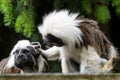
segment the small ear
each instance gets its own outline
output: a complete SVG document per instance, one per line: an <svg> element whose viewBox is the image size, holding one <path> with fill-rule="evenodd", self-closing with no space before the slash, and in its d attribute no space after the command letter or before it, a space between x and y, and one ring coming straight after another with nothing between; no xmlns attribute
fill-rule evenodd
<svg viewBox="0 0 120 80"><path fill-rule="evenodd" d="M37 47L35 46L30 45L32 46L28 46L26 47L30 50L31 54L35 56L35 57L39 57L39 56L41 53L39 49L34 47Z"/></svg>
<svg viewBox="0 0 120 80"><path fill-rule="evenodd" d="M41 44L38 42L31 42L31 45L35 48L41 48Z"/></svg>
<svg viewBox="0 0 120 80"><path fill-rule="evenodd" d="M35 52L40 54L41 53L40 48L41 50L41 44L38 42L31 42L31 46L34 48Z"/></svg>

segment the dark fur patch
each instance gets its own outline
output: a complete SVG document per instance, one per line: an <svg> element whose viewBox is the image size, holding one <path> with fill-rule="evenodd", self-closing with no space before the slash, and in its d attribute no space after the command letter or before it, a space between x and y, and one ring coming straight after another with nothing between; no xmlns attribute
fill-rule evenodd
<svg viewBox="0 0 120 80"><path fill-rule="evenodd" d="M59 38L56 37L51 34L47 34L47 35L44 40L44 43L49 46L51 47L54 46L59 46L60 47L64 45L63 41Z"/></svg>
<svg viewBox="0 0 120 80"><path fill-rule="evenodd" d="M75 69L75 71L79 72L80 70L79 65L80 67L80 64L76 62L76 61L71 58L69 59L70 61L70 63L73 69Z"/></svg>
<svg viewBox="0 0 120 80"><path fill-rule="evenodd" d="M106 37L103 32L99 29L99 26L98 26L96 21L85 18L80 18L80 20L84 20L85 21L81 22L79 27L77 28L80 28L83 34L82 36L83 42L82 44L81 42L81 46L83 46L87 48L89 44L91 46L92 46L97 50L98 54L102 57L104 56L104 58L108 59L109 55L108 57L109 51L109 49L112 44L111 43ZM77 44L76 47L78 47Z"/></svg>

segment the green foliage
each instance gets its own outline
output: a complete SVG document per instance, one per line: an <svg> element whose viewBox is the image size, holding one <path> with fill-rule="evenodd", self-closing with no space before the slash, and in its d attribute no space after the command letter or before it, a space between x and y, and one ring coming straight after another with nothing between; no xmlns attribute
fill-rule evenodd
<svg viewBox="0 0 120 80"><path fill-rule="evenodd" d="M55 73L55 72L59 73L60 71L60 74L62 70L61 69L61 65L60 61L56 60L57 61L51 61L47 62L49 63L49 72Z"/></svg>
<svg viewBox="0 0 120 80"><path fill-rule="evenodd" d="M110 21L111 16L110 18L110 13L107 7L108 6L102 5L97 5L95 9L95 10L94 14L97 20L102 23L106 23L109 19Z"/></svg>
<svg viewBox="0 0 120 80"><path fill-rule="evenodd" d="M55 0L53 4L54 8L57 9L61 8L62 7L61 0Z"/></svg>
<svg viewBox="0 0 120 80"><path fill-rule="evenodd" d="M34 14L32 10L33 9L25 9L25 11L24 9L20 15L18 15L18 16L15 23L15 28L16 32L21 33L23 32L23 36L24 35L28 37L30 37L32 34L34 30L35 23L34 22Z"/></svg>
<svg viewBox="0 0 120 80"><path fill-rule="evenodd" d="M5 26L9 26L14 24L14 11L13 10L14 8L11 0L0 0L0 10L4 15L4 22Z"/></svg>
<svg viewBox="0 0 120 80"><path fill-rule="evenodd" d="M81 5L83 9L84 12L85 10L85 13L90 14L92 11L92 5L90 0L81 0Z"/></svg>
<svg viewBox="0 0 120 80"><path fill-rule="evenodd" d="M115 7L117 15L119 15L120 17L120 0L112 0L112 6Z"/></svg>
<svg viewBox="0 0 120 80"><path fill-rule="evenodd" d="M43 1L35 0L37 1L31 0L0 0L0 12L4 15L3 19L4 17L4 25L9 27L13 27L17 33L20 33L27 37L31 37L31 35L35 35L33 33L35 29L35 16L36 14L34 10L35 5L33 6L34 3L37 3L37 5L40 5L40 3L43 4L40 2L45 2ZM79 12L84 15L87 16L94 18L101 23L105 24L106 23L111 19L110 11L108 7L109 6L110 6L114 7L116 12L117 16L120 16L120 0L52 0L54 1L50 1L54 3L52 4L54 9L66 9L66 8L70 10L71 11L75 12ZM37 9L39 9L38 7ZM45 10L47 10L46 8Z"/></svg>
<svg viewBox="0 0 120 80"><path fill-rule="evenodd" d="M35 23L34 19L35 15L33 8L34 9L32 5L32 0L0 0L0 10L4 15L4 22L5 26L10 26L14 27L16 32L18 33L22 33L23 35L27 37L31 37L32 33L33 34L35 27Z"/></svg>
<svg viewBox="0 0 120 80"><path fill-rule="evenodd" d="M80 12L80 14L90 17L95 19L101 23L105 24L106 23L111 19L110 11L111 10L107 7L110 6L114 7L116 12L117 16L120 16L120 0L0 0L0 12L4 15L3 19L4 21L4 25L9 27L13 27L16 32L19 33L20 33L25 36L30 38L30 41L40 41L41 39L41 38L40 34L36 31L35 26L36 25L35 23L36 21L37 24L37 20L40 21L37 18L35 22L35 18L35 15L38 14L38 16L42 16L43 13L48 11L52 9L51 8L59 10L62 9L67 9L73 12ZM50 72L59 72L61 71L60 64L58 61L55 61L55 64L54 62L50 62ZM35 13L34 8L37 9L42 9L37 11L35 11L39 13ZM46 5L46 3L47 2L51 2L52 4L47 3L50 5ZM0 28L2 25L2 23L0 21ZM37 4L38 5L33 5L33 4ZM51 7L46 7L46 6L50 6ZM0 37L0 41L2 40ZM40 18L42 17L37 17Z"/></svg>
<svg viewBox="0 0 120 80"><path fill-rule="evenodd" d="M55 0L54 3L54 8L56 9L60 9L66 5L67 5L67 9L68 7L71 11L83 13L81 14L86 15L92 17L96 17L94 18L100 22L100 23L104 24L108 22L111 18L110 12L108 8L109 5L111 5L110 2L112 0L91 0L93 1L89 0L65 0L63 1L59 0ZM120 8L118 8L117 11L119 13ZM118 2L115 0L114 0L114 1Z"/></svg>

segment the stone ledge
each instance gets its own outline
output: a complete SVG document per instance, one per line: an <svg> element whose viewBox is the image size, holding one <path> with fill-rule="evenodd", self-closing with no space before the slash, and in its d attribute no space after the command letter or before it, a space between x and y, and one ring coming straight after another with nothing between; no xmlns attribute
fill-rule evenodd
<svg viewBox="0 0 120 80"><path fill-rule="evenodd" d="M69 74L65 75L57 73L47 74L38 74L32 73L34 74L26 74L22 75L16 74L10 74L0 75L0 80L120 80L120 74L109 74L105 75L107 74L103 75L88 75L74 74Z"/></svg>

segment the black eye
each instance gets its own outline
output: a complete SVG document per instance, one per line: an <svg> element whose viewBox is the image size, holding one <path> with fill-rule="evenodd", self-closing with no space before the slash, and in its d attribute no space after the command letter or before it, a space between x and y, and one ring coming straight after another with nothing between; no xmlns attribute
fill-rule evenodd
<svg viewBox="0 0 120 80"><path fill-rule="evenodd" d="M14 53L18 54L19 52L19 50L17 50L13 53L16 54Z"/></svg>

